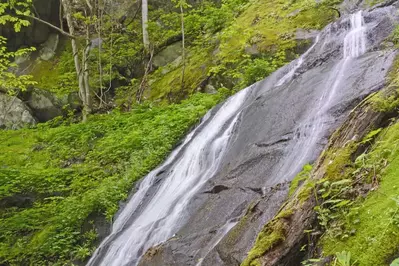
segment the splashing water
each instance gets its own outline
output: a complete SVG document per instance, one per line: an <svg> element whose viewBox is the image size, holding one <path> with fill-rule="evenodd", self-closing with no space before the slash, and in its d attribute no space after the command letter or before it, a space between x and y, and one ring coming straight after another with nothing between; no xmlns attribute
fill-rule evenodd
<svg viewBox="0 0 399 266"><path fill-rule="evenodd" d="M349 58L354 58L360 56L366 52L366 33L365 35L366 28L364 25L364 20L362 14L362 10L350 16L351 30L346 37L344 41L344 59Z"/></svg>

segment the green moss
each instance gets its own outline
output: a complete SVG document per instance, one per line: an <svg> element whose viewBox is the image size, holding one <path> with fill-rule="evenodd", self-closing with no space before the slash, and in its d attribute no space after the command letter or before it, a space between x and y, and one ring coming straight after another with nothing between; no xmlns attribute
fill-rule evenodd
<svg viewBox="0 0 399 266"><path fill-rule="evenodd" d="M78 86L74 64L72 54L72 49L70 43L65 41L60 45L61 47L54 58L48 61L36 60L33 65L30 69L30 73L33 77L33 80L37 82L37 87L51 92L59 96L62 96L78 90Z"/></svg>
<svg viewBox="0 0 399 266"><path fill-rule="evenodd" d="M389 166L381 172L381 180L377 191L372 191L365 200L359 199L348 215L354 218L346 222L346 226L357 233L345 240L340 240L327 235L321 241L325 255L332 255L343 251L347 251L351 252L353 259L357 261L359 265L389 265L389 263L398 252L399 240L399 201L398 197L399 193L399 153L398 149L399 141L399 124L397 123L380 134L380 136L369 155L369 161L378 162L381 158L389 162ZM377 168L381 169L377 164Z"/></svg>
<svg viewBox="0 0 399 266"><path fill-rule="evenodd" d="M318 29L323 27L336 18L336 12L330 9L329 1L325 1L320 4L311 4L310 6L308 1L290 1L290 2L278 0L261 0L251 2L249 6L240 15L232 25L228 27L220 33L220 41L219 52L216 57L220 63L211 70L215 73L220 73L236 81L238 87L248 85L255 80L263 78L293 58L287 58L288 54L292 54L296 47L300 44L295 41L295 34L297 29ZM256 78L246 76L254 74L246 69L255 63L259 64L253 57L263 60L263 65L264 72L257 74ZM251 57L246 53L246 49L254 47L260 53Z"/></svg>
<svg viewBox="0 0 399 266"><path fill-rule="evenodd" d="M309 179L308 179L300 189L298 193L298 198L301 204L307 201L314 192L314 190L316 185L316 181Z"/></svg>
<svg viewBox="0 0 399 266"><path fill-rule="evenodd" d="M382 3L385 1L383 0L366 0L366 5L370 7L371 7L380 3Z"/></svg>
<svg viewBox="0 0 399 266"><path fill-rule="evenodd" d="M345 147L338 149L329 150L326 154L326 172L325 179L330 181L334 181L342 179L349 173L353 171L352 165L352 161L351 157L353 153L356 149L358 144L352 141L347 143Z"/></svg>
<svg viewBox="0 0 399 266"><path fill-rule="evenodd" d="M182 89L181 83L182 63L176 66L170 65L158 70L150 76L151 83L146 95L148 99L183 98L193 92L207 77L212 76L217 86L238 90L250 85L264 78L296 56L295 50L302 45L295 40L296 29L317 29L321 28L336 18L337 13L328 7L337 4L330 1L325 1L320 4L313 4L309 6L309 2L304 0L288 2L279 0L241 1L230 0L218 9L205 3L202 11L193 11L187 15L188 30L190 44L187 49L189 57L186 63L185 80L185 85ZM216 35L215 32L190 37L190 33L201 27L209 30L214 29L220 30ZM251 55L245 50L251 47L255 47L256 53ZM210 16L209 22L204 22L201 16ZM220 17L223 13L222 24Z"/></svg>
<svg viewBox="0 0 399 266"><path fill-rule="evenodd" d="M285 209L280 212L279 213L275 218L276 219L288 218L293 215L293 210L291 209Z"/></svg>
<svg viewBox="0 0 399 266"><path fill-rule="evenodd" d="M292 196L295 192L299 186L302 181L306 180L310 177L310 173L313 168L313 166L309 164L306 164L303 168L303 170L299 173L296 176L292 181L290 185L289 192L289 196Z"/></svg>
<svg viewBox="0 0 399 266"><path fill-rule="evenodd" d="M284 218L282 217L275 219L267 224L262 230L259 234L253 247L249 252L246 258L242 263L241 266L249 266L260 265L259 258L269 250L278 244L285 240L285 226L282 220Z"/></svg>
<svg viewBox="0 0 399 266"><path fill-rule="evenodd" d="M247 255L246 259L242 262L241 266L252 266L261 265L260 257L275 246L285 240L285 234L286 226L283 220L290 218L295 211L288 206L286 206L280 210L280 211L273 220L266 224L258 235L254 245ZM240 224L245 225L248 218L247 214L240 222Z"/></svg>
<svg viewBox="0 0 399 266"><path fill-rule="evenodd" d="M126 198L134 182L161 163L174 146L200 118L210 108L223 98L219 95L197 94L179 104L161 107L153 106L138 106L130 113L121 114L117 112L109 115L100 115L92 116L87 123L56 126L51 123L40 125L36 128L16 131L0 131L0 214L0 265L69 265L72 261L85 259L91 252L96 242L91 231L95 230L92 217L110 221L118 209L118 203ZM18 202L20 196L28 200Z"/></svg>
<svg viewBox="0 0 399 266"><path fill-rule="evenodd" d="M206 78L208 74L210 63L211 65L211 58L209 57L207 49L202 49L195 52L188 58L185 67L184 84L184 88L182 91L182 70L181 66L174 68L171 66L161 68L150 77L155 80L153 80L150 86L151 89L147 92L147 97L151 99L156 99L168 97L175 95L184 96L192 94ZM167 68L173 68L170 70Z"/></svg>

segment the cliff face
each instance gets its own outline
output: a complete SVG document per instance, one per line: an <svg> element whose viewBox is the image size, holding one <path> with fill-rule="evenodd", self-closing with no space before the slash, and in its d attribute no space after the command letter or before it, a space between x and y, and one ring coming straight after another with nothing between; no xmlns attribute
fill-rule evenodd
<svg viewBox="0 0 399 266"><path fill-rule="evenodd" d="M391 78L397 74L396 45L399 41L397 1L388 1L367 8L378 1L346 1L337 9L340 0L312 1L227 0L222 2L189 1L193 8L185 10L187 37L184 87L181 77L182 73L180 11L173 3L158 0L151 2L153 40L157 45L145 95L148 104L133 104L132 100L143 72L143 57L139 15L132 19L140 9L139 3L127 0L107 1L113 25L101 38L94 39L91 47L93 94L99 87L97 72L99 55L110 74L106 81L108 106L95 110L106 114L93 114L87 123L77 123L80 101L76 91L75 71L67 40L55 38L60 51L50 50L48 60L32 57L32 74L39 84L14 98L0 93L0 128L9 127L15 129L63 115L48 123L15 131L0 130L0 256L0 264L34 265L55 264L80 264L112 266L129 265L227 265L299 265L302 260L313 258L325 264L348 251L353 251L364 265L385 265L392 261L398 241L396 194L399 183L382 183L380 171L395 159L398 135L384 129L396 115L398 82ZM377 209L363 206L354 199L358 196L372 205L365 196L378 187L380 181L389 196L375 206L390 206L380 216ZM35 36L36 23L20 35L10 35L12 46L38 45L42 50L41 36ZM372 141L379 136L390 136L379 146L377 155L370 155ZM57 23L58 18L40 7L41 17ZM373 230L367 231L367 212L373 213ZM375 235L379 231L395 236L383 241ZM389 245L391 251L372 255L380 246ZM57 1L48 1L45 6L56 13ZM357 230L370 241L361 242ZM361 255L361 248L367 248L369 255ZM355 210L362 210L359 220ZM102 55L97 49L103 43Z"/></svg>
<svg viewBox="0 0 399 266"><path fill-rule="evenodd" d="M0 34L8 39L8 45L11 50L15 50L19 48L24 47L38 46L46 41L49 37L53 30L47 26L39 22L32 20L30 26L21 29L21 32L17 33L13 31L12 27L4 26L0 26ZM34 0L33 3L35 7L34 14L42 19L51 23L57 26L61 25L60 24L59 11L59 0Z"/></svg>
<svg viewBox="0 0 399 266"><path fill-rule="evenodd" d="M266 79L246 89L245 98L228 123L218 125L220 132L208 143L219 152L197 149L189 142L184 144L180 153L169 163L156 170L142 182L148 181L142 198L133 198L126 208L121 215L122 225L114 228L113 232L100 248L92 261L93 265L106 265L111 262L136 264L146 249L150 248L141 260L138 265L238 265L244 261L244 265L280 265L286 259L292 258L293 265L300 264L293 253L288 257L291 245L297 247L304 229L314 218L310 200L309 212L301 206L293 209L291 204L278 218L272 220L286 199L288 189L287 182L291 181L304 165L315 161L325 146L331 133L349 118L352 124L354 118L350 111L370 94L383 88L387 74L396 55L395 50L384 48L383 42L391 34L397 20L396 5L387 5L346 16L326 27L314 41L314 45L300 58L276 72ZM192 141L202 134L215 129L212 125L220 113L228 110L229 101L210 113L209 123L205 121L197 130ZM372 114L359 112L359 126L352 129L362 136L366 133L369 123L373 125L380 117ZM176 192L203 168L209 164L218 170L206 174L180 196ZM155 201L160 195L174 199L167 212L163 214L152 213L151 219L147 220L152 210L164 203ZM227 148L220 150L214 146L227 131L229 140ZM189 155L199 153L199 157L181 165ZM294 215L292 230L284 221ZM284 241L287 232L293 235L294 240ZM283 251L272 248L279 242ZM235 101L237 97L242 97L241 93L232 97L230 101ZM370 118L369 122L363 121L363 115ZM297 221L304 228L295 227ZM157 247L149 247L166 240ZM173 181L182 177L181 183ZM178 176L173 172L186 173ZM257 238L255 248L251 248ZM264 227L268 223L274 226Z"/></svg>

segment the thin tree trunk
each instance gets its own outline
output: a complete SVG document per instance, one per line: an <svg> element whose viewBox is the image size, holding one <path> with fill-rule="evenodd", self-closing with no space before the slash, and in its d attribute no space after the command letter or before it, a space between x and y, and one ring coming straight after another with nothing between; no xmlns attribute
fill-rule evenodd
<svg viewBox="0 0 399 266"><path fill-rule="evenodd" d="M75 65L75 69L78 77L79 91L79 95L82 101L83 105L83 122L87 121L87 116L91 111L90 97L90 93L88 85L88 62L86 57L89 51L89 45L83 53L82 65L79 60L79 51L77 42L75 38L72 38L71 41L73 56ZM75 34L75 30L72 17L71 4L70 0L62 0L62 2L69 30L69 34L72 36L76 36ZM83 64L84 69L81 68ZM89 42L88 38L86 42Z"/></svg>
<svg viewBox="0 0 399 266"><path fill-rule="evenodd" d="M104 101L103 99L104 95L103 86L103 75L102 58L101 60L102 52L102 34L101 34L103 19L103 13L104 9L98 7L98 16L99 18L97 26L98 37L99 41L98 54L98 62L99 72L100 96L100 106L99 106L101 109ZM99 2L97 2L98 4L99 6Z"/></svg>
<svg viewBox="0 0 399 266"><path fill-rule="evenodd" d="M142 24L143 38L143 42L144 48L146 52L149 51L149 44L150 46L148 31L148 4L147 0L142 0Z"/></svg>
<svg viewBox="0 0 399 266"><path fill-rule="evenodd" d="M87 26L86 33L87 33L86 40L86 48L85 48L83 57L84 59L84 67L83 76L85 91L85 103L84 107L86 114L86 117L84 117L84 122L86 121L87 117L87 115L91 113L92 111L92 105L90 92L89 73L89 64L90 44L89 33L89 29Z"/></svg>
<svg viewBox="0 0 399 266"><path fill-rule="evenodd" d="M153 47L150 52L150 58L146 65L145 70L145 72L138 90L136 94L136 99L137 103L141 103L144 92L148 85L147 79L148 77L148 75L151 69L153 57L154 51ZM129 108L130 110L130 107Z"/></svg>
<svg viewBox="0 0 399 266"><path fill-rule="evenodd" d="M183 90L185 86L184 82L185 72L185 51L185 34L184 15L184 11L183 4L182 0L180 2L181 21L182 40L182 70L181 85L181 89Z"/></svg>

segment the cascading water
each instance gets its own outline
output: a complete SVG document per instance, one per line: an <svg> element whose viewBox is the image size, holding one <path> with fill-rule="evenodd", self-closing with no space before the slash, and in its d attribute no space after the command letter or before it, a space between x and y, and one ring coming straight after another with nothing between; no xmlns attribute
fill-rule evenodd
<svg viewBox="0 0 399 266"><path fill-rule="evenodd" d="M295 137L296 144L288 147L286 152L287 156L283 161L283 165L269 182L275 180L279 182L285 178L290 180L299 172L302 166L310 160L312 151L316 149L317 142L323 133L324 129L324 123L326 119L328 109L332 106L334 96L339 85L342 74L346 67L347 63L350 59L361 55L366 52L366 46L365 29L363 22L362 12L358 12L350 16L351 27L344 40L344 57L337 65L331 74L326 87L329 88L324 91L318 102L317 111L310 114L312 115L297 127ZM299 58L291 64L290 69L283 77L279 79L275 86L277 87L282 85L293 78L296 72L302 65L307 56L311 53L318 43L320 39L320 35L318 35L315 40L314 44ZM233 226L233 222L229 221L220 228L206 250L204 257L217 245ZM200 261L196 266L202 265L202 258Z"/></svg>
<svg viewBox="0 0 399 266"><path fill-rule="evenodd" d="M364 25L364 20L362 14L362 10L350 16L350 20L351 26L351 30L346 37L344 41L344 60L347 59L357 57L365 53L366 51L366 36L365 34L366 28Z"/></svg>
<svg viewBox="0 0 399 266"><path fill-rule="evenodd" d="M276 181L281 181L281 177L284 176L289 180L301 170L302 166L310 161L312 152L316 149L317 142L323 134L325 121L328 121L328 111L335 102L336 93L342 79L342 76L352 58L358 57L366 52L366 36L365 34L366 28L363 21L362 10L350 16L350 29L344 39L343 58L335 67L331 74L329 79L326 83L326 87L318 101L317 107L314 112L299 125L295 131L294 137L297 142L293 147L288 147L288 157L284 160L283 165L275 176Z"/></svg>
<svg viewBox="0 0 399 266"><path fill-rule="evenodd" d="M220 109L194 138L188 137L183 146L185 150L180 159L174 162L158 190L149 202L143 208L136 218L128 225L128 219L142 202L143 196L155 177L155 171L148 175L141 184L139 191L130 201L124 211L116 221L111 236L105 240L91 260L88 265L121 266L126 265L136 265L139 259L147 249L168 239L177 231L184 221L184 212L188 203L201 186L214 175L218 168L219 163L227 146L231 134L250 88L247 88L227 100ZM173 161L178 150L168 159L167 163ZM106 249L105 254L100 254L102 249Z"/></svg>
<svg viewBox="0 0 399 266"><path fill-rule="evenodd" d="M236 122L245 99L251 88L251 86L227 100L217 113L193 140L192 139L196 133L196 129L187 136L183 144L170 155L166 162L146 176L141 183L137 191L129 201L114 223L111 234L102 243L87 265L136 265L139 259L148 248L168 239L178 230L184 208L198 189L218 170L218 165L222 157L233 128ZM135 212L143 204L143 199L156 180L157 175L164 168L173 162L178 154L183 148L187 149L181 159L173 164L162 186L151 200L132 223L124 228ZM298 58L291 70L280 79L281 84L293 77L296 70L303 64L303 59L317 44L319 37L317 37L315 42L305 54ZM236 223L229 221L219 232L209 250L211 250ZM209 111L198 128L211 117ZM225 125L229 121L227 129ZM102 253L105 248L105 254Z"/></svg>
<svg viewBox="0 0 399 266"><path fill-rule="evenodd" d="M245 211L235 211L238 205L246 206L260 195L252 192L248 193L247 183L252 182L261 187L266 181L268 186L292 179L305 163L315 159L315 150L320 146L319 142L329 128L327 123L333 119L328 111L342 100L342 85L345 74L349 71L353 60L366 52L366 28L361 11L349 17L350 29L342 29L341 25L347 25L345 20L321 33L307 52L284 69L275 73L265 81L244 90L231 97L216 111L209 112L199 127L187 136L183 144L173 152L166 162L143 179L138 190L129 201L114 223L111 235L105 239L93 256L88 265L120 266L129 265L137 265L147 249L167 240L177 233L179 237L172 243L179 248L179 257L174 257L175 250L171 249L170 261L164 264L171 265L230 265L212 261L212 253L236 224ZM224 195L219 194L213 199L211 207L207 206L206 211L187 214L190 203L208 181L217 178L217 182L225 182L232 188ZM339 61L334 58L313 73L319 74L316 78L301 71L299 75L295 75L301 67L311 72L317 52L325 52L336 37L340 44L333 47L333 51L339 51L343 58ZM269 143L258 145L258 141L265 141L261 137L273 138L293 131L293 138L282 141L282 153L272 153L273 149ZM273 127L280 128L276 124L288 117L284 112L290 112L289 104L293 105L292 112L301 112L298 118L299 124L289 125L280 130L268 129ZM263 224L269 219L268 210L262 209L265 216L259 215L259 224ZM230 171L234 172L235 167L241 171L238 175L225 173ZM197 217L192 226L187 221L193 217ZM184 225L184 234L190 236L185 239L180 234ZM258 157L261 163L264 167L256 165ZM256 167L260 174L250 171ZM288 102L288 95L296 99ZM233 168L227 169L231 159ZM270 205L265 198L264 207ZM182 260L187 250L187 260ZM293 104L301 101L301 107ZM228 198L218 202L214 199ZM309 79L314 87L309 88ZM239 188L232 190L237 183ZM214 212L223 212L220 216ZM267 109L271 104L274 109ZM281 140L276 137L276 144ZM307 99L312 106L308 107ZM363 93L369 92L368 87ZM230 199L228 194L235 196ZM312 93L309 97L306 92ZM274 159L275 155L281 157ZM209 214L206 219L202 217ZM178 246L180 240L183 244ZM199 227L202 231L196 231ZM261 157L263 151L265 156Z"/></svg>

